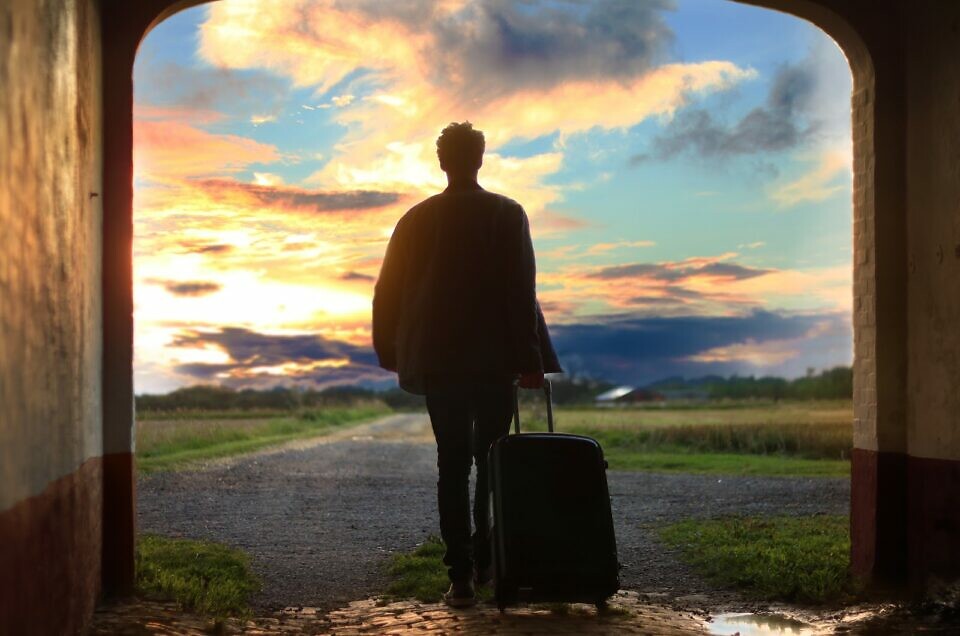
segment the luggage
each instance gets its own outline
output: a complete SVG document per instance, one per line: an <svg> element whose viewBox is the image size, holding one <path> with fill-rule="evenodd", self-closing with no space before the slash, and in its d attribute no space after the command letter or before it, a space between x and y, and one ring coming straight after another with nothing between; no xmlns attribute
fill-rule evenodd
<svg viewBox="0 0 960 636"><path fill-rule="evenodd" d="M619 568L603 454L597 441L588 437L554 432L550 381L545 379L544 390L547 401L548 433L520 433L519 410L515 393L514 434L502 437L492 445L489 454L490 521L496 602L501 611L508 605L520 602L588 602L601 607L619 588Z"/></svg>

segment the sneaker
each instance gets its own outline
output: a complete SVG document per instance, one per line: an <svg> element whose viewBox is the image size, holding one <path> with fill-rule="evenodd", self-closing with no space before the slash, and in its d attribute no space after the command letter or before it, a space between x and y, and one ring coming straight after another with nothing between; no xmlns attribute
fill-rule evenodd
<svg viewBox="0 0 960 636"><path fill-rule="evenodd" d="M492 563L484 567L474 570L474 586L479 587L486 586L492 582L494 577L493 565Z"/></svg>
<svg viewBox="0 0 960 636"><path fill-rule="evenodd" d="M443 597L444 602L450 607L459 608L471 607L476 604L476 599L474 587L472 581L452 582L449 589Z"/></svg>

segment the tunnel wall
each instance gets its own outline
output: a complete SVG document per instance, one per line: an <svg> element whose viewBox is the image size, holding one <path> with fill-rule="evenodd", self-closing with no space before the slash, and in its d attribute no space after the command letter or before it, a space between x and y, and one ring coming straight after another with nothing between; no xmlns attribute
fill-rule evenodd
<svg viewBox="0 0 960 636"><path fill-rule="evenodd" d="M0 6L0 318L0 634L69 634L81 632L91 616L100 585L102 455L100 263L101 233L101 99L99 9L93 0L12 0Z"/></svg>

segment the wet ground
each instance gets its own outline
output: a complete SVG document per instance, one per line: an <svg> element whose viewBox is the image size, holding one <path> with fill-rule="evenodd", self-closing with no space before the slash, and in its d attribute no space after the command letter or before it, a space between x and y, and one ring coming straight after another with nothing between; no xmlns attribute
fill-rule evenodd
<svg viewBox="0 0 960 636"><path fill-rule="evenodd" d="M308 607L291 608L249 619L230 619L220 622L180 612L174 604L143 601L108 606L98 609L91 635L96 636L244 634L251 636L276 636L298 634L328 634L332 636L387 635L402 636L456 634L463 636L495 634L503 636L578 635L656 635L669 636L717 634L747 636L768 636L774 634L800 636L839 634L851 636L902 636L910 634L953 635L960 633L960 623L945 620L937 614L918 615L892 606L878 605L846 608L835 612L787 609L782 613L705 615L697 612L681 611L646 602L640 594L622 591L613 598L607 611L599 613L591 606L519 607L500 614L493 605L481 605L475 608L454 610L438 604L425 604L414 601L384 602L374 599L356 601L331 612Z"/></svg>
<svg viewBox="0 0 960 636"><path fill-rule="evenodd" d="M409 550L438 530L435 497L435 452L426 415L399 414L319 440L302 441L284 449L211 464L201 471L156 474L140 480L138 491L139 531L220 541L248 551L265 589L253 600L258 611L267 612L293 605L330 610L382 592L388 582L383 568L391 552ZM677 555L656 541L657 526L690 517L706 518L734 514L785 514L844 513L849 505L849 483L847 479L728 477L675 474L609 472L609 478L622 571L622 588L640 592L646 601L681 609L724 611L757 609L732 593L713 588L677 560Z"/></svg>

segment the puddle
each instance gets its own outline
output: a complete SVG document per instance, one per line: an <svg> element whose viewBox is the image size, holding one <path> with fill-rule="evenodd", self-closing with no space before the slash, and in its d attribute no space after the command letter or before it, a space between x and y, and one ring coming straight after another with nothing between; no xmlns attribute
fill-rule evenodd
<svg viewBox="0 0 960 636"><path fill-rule="evenodd" d="M802 636L811 636L816 633L812 625L780 615L762 615L747 613L732 613L715 615L708 625L709 633L714 635L741 636L757 636L775 634Z"/></svg>

